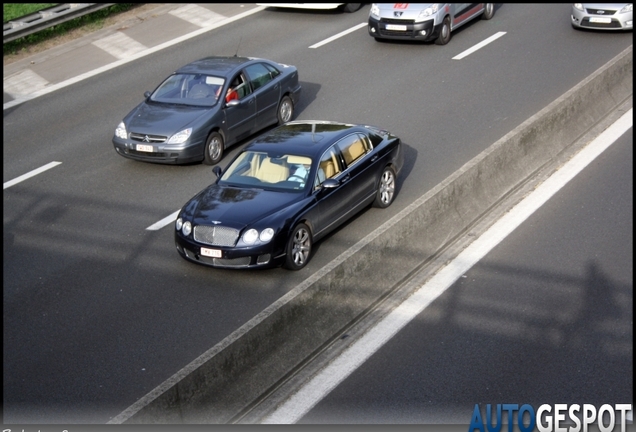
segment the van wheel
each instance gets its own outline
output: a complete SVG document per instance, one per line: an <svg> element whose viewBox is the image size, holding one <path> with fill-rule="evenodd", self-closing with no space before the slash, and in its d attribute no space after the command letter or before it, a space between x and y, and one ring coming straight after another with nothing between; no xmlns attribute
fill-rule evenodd
<svg viewBox="0 0 636 432"><path fill-rule="evenodd" d="M218 163L221 159L223 155L224 151L224 145L223 138L220 134L216 132L212 132L208 137L205 148L204 161L205 165L214 165Z"/></svg>
<svg viewBox="0 0 636 432"><path fill-rule="evenodd" d="M444 20L441 27L439 37L435 40L435 44L439 45L443 45L447 44L450 40L451 38L450 17L446 16Z"/></svg>
<svg viewBox="0 0 636 432"><path fill-rule="evenodd" d="M487 20L488 20L492 19L495 13L495 9L494 4L488 3L486 3L484 7L484 11L482 15L482 19Z"/></svg>

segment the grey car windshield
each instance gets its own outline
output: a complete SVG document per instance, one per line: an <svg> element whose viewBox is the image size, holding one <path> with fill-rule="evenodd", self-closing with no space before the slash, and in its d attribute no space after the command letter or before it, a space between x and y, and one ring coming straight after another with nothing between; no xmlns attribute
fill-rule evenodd
<svg viewBox="0 0 636 432"><path fill-rule="evenodd" d="M212 106L216 104L220 97L222 89L225 83L225 79L221 77L201 74L173 74L164 81L153 93L149 99L155 102L159 102L175 104L182 104L198 106Z"/></svg>

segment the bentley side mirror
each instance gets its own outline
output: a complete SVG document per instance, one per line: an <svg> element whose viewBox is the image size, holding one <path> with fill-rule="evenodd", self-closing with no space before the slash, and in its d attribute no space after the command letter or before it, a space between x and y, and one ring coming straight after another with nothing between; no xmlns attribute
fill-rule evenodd
<svg viewBox="0 0 636 432"><path fill-rule="evenodd" d="M338 187L340 183L339 182L338 180L331 178L330 179L326 179L322 184L323 188L329 189Z"/></svg>

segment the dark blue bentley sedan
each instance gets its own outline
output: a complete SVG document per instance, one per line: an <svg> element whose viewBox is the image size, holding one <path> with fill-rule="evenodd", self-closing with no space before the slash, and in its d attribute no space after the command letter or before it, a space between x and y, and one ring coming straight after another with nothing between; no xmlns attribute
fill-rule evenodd
<svg viewBox="0 0 636 432"><path fill-rule="evenodd" d="M207 57L184 66L165 79L154 91L145 93L145 100L130 112L116 128L112 141L117 153L125 157L142 161L175 164L198 162L214 165L220 161L226 148L272 124L282 124L292 119L301 90L296 67L264 59L235 57Z"/></svg>
<svg viewBox="0 0 636 432"><path fill-rule="evenodd" d="M396 179L403 165L404 158L400 138L377 127L322 121L292 121L258 137L241 151L223 172L219 166L212 168L218 177L215 182L200 192L182 207L175 224L175 241L177 250L182 257L190 261L214 267L231 268L257 268L283 265L287 269L298 270L304 267L311 257L313 244L367 206L387 207L393 202L396 191Z"/></svg>

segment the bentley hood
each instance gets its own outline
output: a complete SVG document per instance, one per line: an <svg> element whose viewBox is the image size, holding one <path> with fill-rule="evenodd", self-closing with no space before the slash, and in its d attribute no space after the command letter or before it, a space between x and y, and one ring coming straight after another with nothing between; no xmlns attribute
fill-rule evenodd
<svg viewBox="0 0 636 432"><path fill-rule="evenodd" d="M241 189L228 186L219 186L215 184L205 189L192 199L184 208L185 212L195 225L212 225L216 224L230 226L239 229L252 224L302 200L303 194L298 192L289 192L271 191L260 189Z"/></svg>

